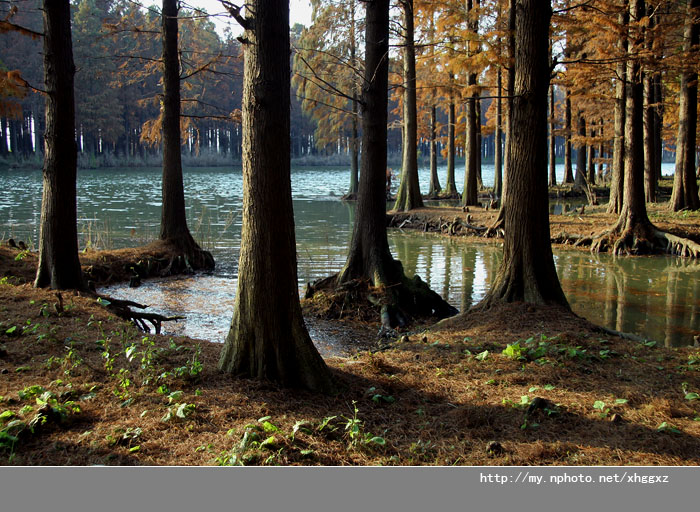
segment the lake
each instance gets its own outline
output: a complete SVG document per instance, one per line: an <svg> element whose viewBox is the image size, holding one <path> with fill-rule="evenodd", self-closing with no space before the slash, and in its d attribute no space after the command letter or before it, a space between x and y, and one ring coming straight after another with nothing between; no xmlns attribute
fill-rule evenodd
<svg viewBox="0 0 700 512"><path fill-rule="evenodd" d="M574 311L589 320L616 330L634 333L670 345L693 344L693 336L700 331L700 280L696 279L699 263L673 257L617 258L555 247L555 261L562 285ZM240 169L196 168L184 170L189 225L196 239L215 256L218 268L210 275L151 280L136 290L122 285L109 288L105 292L152 305L157 311L188 316L186 321L168 324L167 331L222 342L228 329L235 293L240 227L242 180ZM78 170L78 206L81 249L87 245L112 248L139 245L157 237L160 214L160 168ZM299 286L301 291L306 283L338 271L345 261L355 206L338 201L349 181L347 168L293 168L292 182L297 240ZM418 273L430 286L462 311L482 299L500 262L501 250L499 242L471 243L430 234L390 230L391 253L401 260L408 275ZM41 171L1 170L0 175L0 238L12 237L37 246L41 190ZM315 330L311 325L312 339L332 348L338 333L325 329ZM483 166L484 184L493 183L493 167ZM421 190L428 190L428 171L421 169ZM462 188L463 170L459 167L456 174L458 190ZM441 183L445 183L446 168L440 167Z"/></svg>

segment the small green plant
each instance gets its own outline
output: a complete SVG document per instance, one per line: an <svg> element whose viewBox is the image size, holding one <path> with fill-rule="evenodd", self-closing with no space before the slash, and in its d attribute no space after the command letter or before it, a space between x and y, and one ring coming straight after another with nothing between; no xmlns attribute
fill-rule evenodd
<svg viewBox="0 0 700 512"><path fill-rule="evenodd" d="M657 431L660 432L679 434L681 433L681 430L676 427L675 426L664 421L657 427Z"/></svg>
<svg viewBox="0 0 700 512"><path fill-rule="evenodd" d="M357 402L353 400L352 403L353 409L353 413L351 417L347 417L343 416L346 422L345 425L345 434L349 442L349 448L357 448L361 446L385 446L387 441L383 438L364 431L364 425L358 416L359 411L357 407Z"/></svg>
<svg viewBox="0 0 700 512"><path fill-rule="evenodd" d="M505 349L502 352L502 354L511 359L516 360L525 360L524 354L526 351L525 347L520 345L519 341L515 342L515 343L507 345Z"/></svg>
<svg viewBox="0 0 700 512"><path fill-rule="evenodd" d="M21 261L31 252L27 249L23 250L22 250L15 256L14 260L17 261Z"/></svg>

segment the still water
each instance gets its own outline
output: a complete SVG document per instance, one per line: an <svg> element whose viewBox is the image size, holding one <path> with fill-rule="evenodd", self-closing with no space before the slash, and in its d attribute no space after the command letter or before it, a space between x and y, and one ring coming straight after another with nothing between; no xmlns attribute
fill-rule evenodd
<svg viewBox="0 0 700 512"><path fill-rule="evenodd" d="M634 333L670 345L693 344L693 335L700 332L700 282L697 278L700 263L670 257L620 258L562 249L554 252L560 280L574 311L594 322L618 330ZM105 291L110 294L148 304L161 312L186 315L188 320L168 325L169 332L222 341L227 331L235 293L238 255L242 182L240 169L198 169L185 170L189 225L194 235L216 257L217 269L211 275L149 281L137 290L118 285ZM160 216L160 169L110 169L106 170L80 170L78 176L78 202L81 245L117 247L135 245L156 238ZM306 283L339 270L344 263L352 224L353 206L338 201L347 186L349 172L344 168L299 168L292 171L300 291ZM452 304L463 310L483 297L500 261L501 249L497 242L467 244L435 235L391 230L390 242L393 255L402 261L407 274L417 273ZM41 172L0 170L0 237L20 239L36 244L41 196ZM318 344L331 346L341 333L311 325L312 337ZM428 172L421 170L421 187L427 190ZM493 180L486 166L483 179L487 185ZM458 172L458 189L462 183Z"/></svg>

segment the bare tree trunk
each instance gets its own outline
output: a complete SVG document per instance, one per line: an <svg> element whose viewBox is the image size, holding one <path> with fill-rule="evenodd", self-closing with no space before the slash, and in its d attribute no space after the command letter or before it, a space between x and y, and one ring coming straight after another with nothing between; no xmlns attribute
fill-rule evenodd
<svg viewBox="0 0 700 512"><path fill-rule="evenodd" d="M574 189L581 189L585 186L586 166L586 158L587 146L584 141L577 147L576 169ZM578 120L578 135L585 138L586 136L586 121L582 114L579 111Z"/></svg>
<svg viewBox="0 0 700 512"><path fill-rule="evenodd" d="M44 37L44 75L46 95L46 114L45 151L43 171L43 188L39 243L39 261L34 286L58 289L83 289L85 285L78 256L76 183L77 169L77 148L75 137L74 61L72 52L70 4L68 0L43 0Z"/></svg>
<svg viewBox="0 0 700 512"><path fill-rule="evenodd" d="M243 171L244 189L238 286L231 325L219 361L219 369L233 375L272 380L288 387L301 387L317 391L332 392L335 388L330 372L310 339L303 320L299 300L290 171L290 96L289 39L289 9L286 0L253 0L247 6L244 37L249 42L245 45L244 84L242 113L243 129Z"/></svg>
<svg viewBox="0 0 700 512"><path fill-rule="evenodd" d="M411 315L445 317L457 312L416 276L411 280L405 276L400 262L394 260L389 249L386 226L386 200L384 183L386 166L388 83L389 0L374 0L367 5L365 44L365 78L362 97L363 145L359 195L352 237L347 260L337 279L338 286L357 280L367 282L385 295L381 307L382 326L386 328L409 323Z"/></svg>
<svg viewBox="0 0 700 512"><path fill-rule="evenodd" d="M587 160L587 179L589 184L591 185L595 184L595 167L594 163L596 150L594 144L588 145ZM591 129L591 137L596 137L596 131ZM596 123L591 123L593 127Z"/></svg>
<svg viewBox="0 0 700 512"><path fill-rule="evenodd" d="M624 164L626 112L626 88L625 84L626 62L622 57L616 67L615 103L614 116L614 136L612 161L612 175L610 187L610 194L607 212L620 214L622 205L624 182ZM627 35L627 30L629 19L627 0L624 0L621 12L618 16L618 23L625 30L618 41L618 51L626 58L628 46Z"/></svg>
<svg viewBox="0 0 700 512"><path fill-rule="evenodd" d="M497 72L497 88L498 92L496 101L497 101L496 125L494 141L495 148L494 155L494 169L495 173L494 180L494 195L498 198L501 196L502 190L503 154L502 143L502 70L499 65Z"/></svg>
<svg viewBox="0 0 700 512"><path fill-rule="evenodd" d="M502 264L490 290L479 306L488 307L499 302L524 301L543 304L558 304L569 307L556 273L551 249L546 179L547 145L547 95L549 84L548 40L551 4L543 8L541 0L517 0L516 7L515 88L514 92L509 164L507 170L508 192L504 199L505 219L505 235Z"/></svg>
<svg viewBox="0 0 700 512"><path fill-rule="evenodd" d="M180 69L178 47L178 13L179 9L177 0L163 0L162 5L163 84L162 121L163 153L162 194L162 209L160 233L160 239L172 244L185 255L186 263L194 269L214 267L214 260L210 253L202 250L194 240L187 226L181 158L180 105Z"/></svg>
<svg viewBox="0 0 700 512"><path fill-rule="evenodd" d="M644 100L643 125L644 163L644 178L645 198L647 202L655 202L657 193L657 175L655 166L656 162L656 149L655 136L657 132L655 125L656 115L655 117L656 103L654 84L654 73L650 70L643 70L643 96ZM647 7L648 23L645 31L646 43L646 48L649 53L653 54L653 41L652 36L656 18L653 14L654 9L650 6Z"/></svg>
<svg viewBox="0 0 700 512"><path fill-rule="evenodd" d="M437 171L437 109L435 105L431 105L430 132L430 184L429 197L433 198L437 198L441 191L441 187Z"/></svg>
<svg viewBox="0 0 700 512"><path fill-rule="evenodd" d="M447 172L446 185L444 191L443 196L450 198L454 197L458 197L458 193L456 189L455 174L455 104L452 95L450 95L450 103L448 109L448 143L447 166Z"/></svg>
<svg viewBox="0 0 700 512"><path fill-rule="evenodd" d="M700 206L697 183L695 173L696 139L698 74L695 67L690 67L681 74L681 83L679 113L679 123L676 147L676 162L673 191L669 207L673 212L683 209L697 210ZM688 0L686 20L684 34L684 52L696 51L699 40L700 26L695 22L696 10L700 4L700 0Z"/></svg>
<svg viewBox="0 0 700 512"><path fill-rule="evenodd" d="M556 141L555 132L555 115L554 86L550 85L549 104L549 181L549 186L552 187L557 185L556 174L556 158L555 145Z"/></svg>
<svg viewBox="0 0 700 512"><path fill-rule="evenodd" d="M403 119L403 167L401 175L401 180L397 194L394 210L399 211L405 211L422 207L423 203L418 180L417 149L416 73L415 62L414 29L414 15L413 0L401 0L403 15L404 43L403 54L404 78Z"/></svg>
<svg viewBox="0 0 700 512"><path fill-rule="evenodd" d="M479 151L477 139L477 114L476 110L478 93L476 90L477 74L474 70L470 69L467 76L467 85L471 89L468 96L466 107L465 154L465 173L462 198L462 206L478 205L477 165L478 161L477 151ZM467 27L473 38L477 37L478 29L478 18L475 14L473 0L466 0L467 17ZM467 57L472 57L476 52L475 48L476 42L468 41Z"/></svg>
<svg viewBox="0 0 700 512"><path fill-rule="evenodd" d="M572 170L572 146L571 142L572 122L570 92L567 87L565 101L565 153L564 158L565 170L562 184L567 184L574 183L574 178Z"/></svg>

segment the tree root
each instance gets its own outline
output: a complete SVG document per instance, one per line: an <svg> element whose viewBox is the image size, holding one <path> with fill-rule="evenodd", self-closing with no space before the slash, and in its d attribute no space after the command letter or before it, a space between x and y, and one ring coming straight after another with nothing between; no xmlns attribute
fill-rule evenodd
<svg viewBox="0 0 700 512"><path fill-rule="evenodd" d="M131 308L145 309L149 307L132 301L117 299L109 297L97 295L98 302L104 306L119 317L132 322L139 330L146 333L151 333L150 328L146 322L149 322L153 327L156 334L161 334L162 322L169 321L175 321L186 318L183 316L173 316L167 317L157 313L142 312L134 311Z"/></svg>
<svg viewBox="0 0 700 512"><path fill-rule="evenodd" d="M352 317L356 321L367 322L375 321L378 315L381 322L380 333L392 333L395 327L403 328L409 325L416 318L434 318L441 319L457 314L458 310L449 304L438 294L430 289L426 283L417 275L411 278L404 275L401 267L402 280L394 285L374 284L366 279L354 279L338 284L336 274L307 284L305 296L306 303L317 316L335 319Z"/></svg>
<svg viewBox="0 0 700 512"><path fill-rule="evenodd" d="M700 257L700 244L688 239L680 237L660 230L650 224L644 228L628 229L621 233L615 228L602 232L592 239L591 252L604 252L608 250L615 255L639 255L664 253L684 257L696 258Z"/></svg>
<svg viewBox="0 0 700 512"><path fill-rule="evenodd" d="M688 239L683 238L655 229L654 238L664 244L667 253L677 255L683 257L689 257L696 258L700 257L700 244Z"/></svg>

